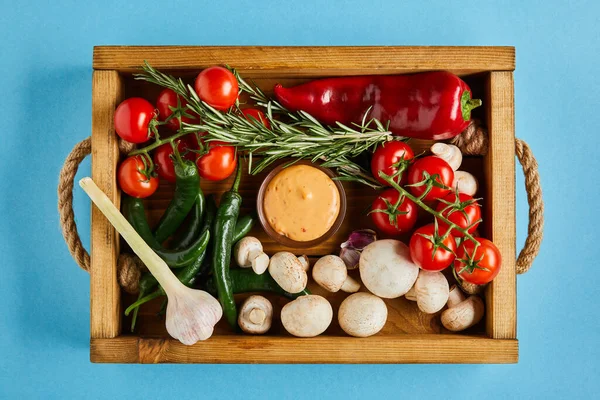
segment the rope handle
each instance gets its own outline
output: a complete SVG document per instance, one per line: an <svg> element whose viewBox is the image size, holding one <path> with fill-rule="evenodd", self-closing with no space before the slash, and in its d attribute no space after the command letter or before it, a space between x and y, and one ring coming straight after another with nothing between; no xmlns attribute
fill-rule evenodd
<svg viewBox="0 0 600 400"><path fill-rule="evenodd" d="M73 192L75 176L81 163L91 152L91 138L89 137L75 145L66 159L59 175L58 196L58 208L62 233L71 254L78 265L84 270L89 272L90 264L90 256L83 246L76 225L73 208ZM144 264L133 254L120 253L117 264L118 281L121 287L129 293L136 293L138 289L138 283ZM123 141L119 143L119 150L123 153L127 153L133 150L134 145Z"/></svg>
<svg viewBox="0 0 600 400"><path fill-rule="evenodd" d="M523 274L530 269L539 251L543 235L544 220L543 215L544 207L537 162L526 142L516 138L515 153L523 169L529 209L528 235L524 246L518 256L516 263L516 274ZM90 256L83 246L77 230L73 208L73 192L75 176L80 164L91 152L91 138L89 137L76 144L66 159L59 176L58 195L58 208L62 233L71 254L78 265L84 270L89 272L90 264ZM136 256L122 252L119 257L117 266L118 282L123 289L130 293L137 293L141 270L145 267ZM464 154L481 155L487 153L487 133L479 124L473 123L461 134L451 141L458 146ZM133 145L122 140L119 144L119 150L126 154L133 150Z"/></svg>

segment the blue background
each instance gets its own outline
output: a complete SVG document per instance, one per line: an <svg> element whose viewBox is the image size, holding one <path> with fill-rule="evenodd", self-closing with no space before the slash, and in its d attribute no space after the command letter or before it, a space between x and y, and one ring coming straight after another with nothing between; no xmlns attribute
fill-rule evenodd
<svg viewBox="0 0 600 400"><path fill-rule="evenodd" d="M0 398L177 398L182 396L200 398L344 398L405 397L471 398L475 396L532 398L597 397L599 370L598 262L593 255L598 245L598 129L600 122L598 109L600 46L598 1L528 1L478 2L367 0L280 2L187 2L112 1L3 1L0 14L0 108L4 121L0 130L0 271ZM89 277L72 262L60 233L56 208L56 186L60 166L73 145L90 134L92 46L104 44L157 45L176 44L213 45L514 45L517 53L515 77L516 135L528 141L538 158L546 202L546 237L541 253L530 272L518 278L518 337L520 341L520 362L516 365L497 366L409 365L330 366L94 365L89 362ZM517 180L518 246L524 242L528 209L521 176ZM89 201L78 191L75 201L76 213L87 246L89 235ZM89 162L85 163L78 177L89 174Z"/></svg>

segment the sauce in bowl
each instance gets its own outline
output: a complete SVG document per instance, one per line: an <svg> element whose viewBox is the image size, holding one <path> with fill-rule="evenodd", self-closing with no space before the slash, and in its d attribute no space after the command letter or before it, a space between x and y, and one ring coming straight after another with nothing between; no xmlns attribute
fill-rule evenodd
<svg viewBox="0 0 600 400"><path fill-rule="evenodd" d="M308 242L320 238L330 230L338 218L340 211L340 194L336 183L324 172L320 169L310 165L303 164L291 166L281 170L269 181L264 193L262 208L267 222L276 233L297 242Z"/></svg>

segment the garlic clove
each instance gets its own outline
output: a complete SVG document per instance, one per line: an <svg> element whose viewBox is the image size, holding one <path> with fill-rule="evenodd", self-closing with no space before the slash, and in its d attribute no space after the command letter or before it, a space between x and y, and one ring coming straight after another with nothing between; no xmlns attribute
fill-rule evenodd
<svg viewBox="0 0 600 400"><path fill-rule="evenodd" d="M359 264L360 256L360 252L355 249L346 247L341 249L340 253L340 257L344 262L348 270L353 270L358 268Z"/></svg>
<svg viewBox="0 0 600 400"><path fill-rule="evenodd" d="M376 232L370 229L360 229L352 232L349 236L348 240L340 245L341 249L348 248L352 248L357 250L361 250L368 245L377 240Z"/></svg>

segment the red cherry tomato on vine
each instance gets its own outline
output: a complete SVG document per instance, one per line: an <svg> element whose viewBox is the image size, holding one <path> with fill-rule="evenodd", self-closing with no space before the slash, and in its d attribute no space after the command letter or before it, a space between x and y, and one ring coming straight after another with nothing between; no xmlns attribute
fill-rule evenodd
<svg viewBox="0 0 600 400"><path fill-rule="evenodd" d="M255 119L254 120L262 122L266 127L270 129L271 126L269 121L265 114L260 110L252 108L247 108L249 109L244 109L243 108L242 113L248 120L252 121L251 117Z"/></svg>
<svg viewBox="0 0 600 400"><path fill-rule="evenodd" d="M158 109L160 121L164 121L174 113L171 107L176 108L178 107L178 95L172 90L167 88L162 91L157 98L156 107ZM175 131L180 128L180 122L177 117L173 117L167 122L167 126ZM179 95L179 106L184 113L191 114L190 110L185 108L188 103ZM194 123L198 121L197 118L192 118L182 115L181 121L187 123Z"/></svg>
<svg viewBox="0 0 600 400"><path fill-rule="evenodd" d="M392 141L384 144L376 149L371 160L371 171L373 176L384 186L391 186L386 181L379 177L379 172L381 171L387 175L391 176L398 172L398 168L394 165L399 163L403 159L409 162L414 158L414 153L410 146L404 142L400 141ZM395 183L403 184L406 182L407 170L405 170L402 175L402 179L395 178Z"/></svg>
<svg viewBox="0 0 600 400"><path fill-rule="evenodd" d="M384 234L392 235L396 235L407 232L413 228L416 222L417 218L418 209L415 203L407 198L404 198L400 204L396 207L400 196L397 190L392 188L382 191L374 201L371 208L370 215L377 229Z"/></svg>
<svg viewBox="0 0 600 400"><path fill-rule="evenodd" d="M474 242L467 240L459 247L454 266L456 272L464 281L478 285L482 285L490 282L496 277L500 270L501 266L501 255L499 250L491 241L479 237L475 238L480 244L476 250Z"/></svg>
<svg viewBox="0 0 600 400"><path fill-rule="evenodd" d="M226 110L234 104L238 96L239 88L237 80L233 73L227 69L219 66L215 66L204 69L197 77L194 86L196 92L201 100L218 110Z"/></svg>
<svg viewBox="0 0 600 400"><path fill-rule="evenodd" d="M176 182L176 178L174 164L172 157L174 153L173 148L169 142L160 146L154 151L153 160L156 167L156 171L160 177L172 183ZM193 161L196 159L197 154L188 150L193 148L193 146L186 138L178 140L177 148L183 159L184 158Z"/></svg>
<svg viewBox="0 0 600 400"><path fill-rule="evenodd" d="M123 101L117 108L114 115L115 132L124 140L133 143L142 143L146 141L150 138L151 132L150 126L155 115L155 110L151 103L142 98L137 97L133 97Z"/></svg>
<svg viewBox="0 0 600 400"><path fill-rule="evenodd" d="M422 269L428 271L441 271L450 265L455 259L456 244L455 239L452 235L448 235L446 238L442 239L446 231L439 228L435 233L435 224L432 223L419 228L415 231L410 239L409 248L412 260L417 265Z"/></svg>
<svg viewBox="0 0 600 400"><path fill-rule="evenodd" d="M417 184L423 182L427 179L432 182L446 186L446 188L433 186L431 190L423 199L425 201L430 201L442 198L452 191L451 189L454 178L454 172L448 163L444 160L435 156L428 156L416 160L410 167L408 173L408 185ZM425 191L427 186L424 184L420 186L412 186L408 188L414 196L420 197Z"/></svg>
<svg viewBox="0 0 600 400"><path fill-rule="evenodd" d="M458 201L455 193L450 193L441 200L453 204L453 206L440 201L437 207L437 211L442 213L444 217L461 228L471 234L476 230L480 222L481 216L481 211L478 203L472 196L459 192ZM448 226L445 222L438 220L439 227L445 231L448 227ZM452 233L455 237L464 237L463 233L457 230L453 230Z"/></svg>
<svg viewBox="0 0 600 400"><path fill-rule="evenodd" d="M205 155L197 159L196 163L200 174L201 178L213 181L219 181L227 178L235 171L237 164L236 150L234 146L229 146L223 142L209 142L209 152Z"/></svg>
<svg viewBox="0 0 600 400"><path fill-rule="evenodd" d="M127 194L133 197L144 198L153 194L156 190L158 186L158 178L154 177L151 172L147 171L141 155L129 157L118 166L117 178L120 188Z"/></svg>

